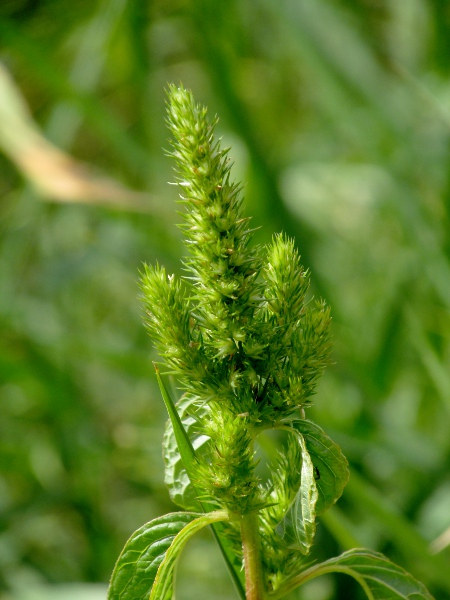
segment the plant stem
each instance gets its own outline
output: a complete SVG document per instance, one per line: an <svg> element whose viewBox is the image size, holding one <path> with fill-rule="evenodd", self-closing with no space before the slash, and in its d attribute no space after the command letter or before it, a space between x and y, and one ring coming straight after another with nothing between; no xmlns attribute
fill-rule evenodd
<svg viewBox="0 0 450 600"><path fill-rule="evenodd" d="M262 574L262 567L260 553L259 541L258 518L256 513L249 513L241 517L241 532L244 561L246 588L246 600L263 600L265 595L264 590Z"/></svg>

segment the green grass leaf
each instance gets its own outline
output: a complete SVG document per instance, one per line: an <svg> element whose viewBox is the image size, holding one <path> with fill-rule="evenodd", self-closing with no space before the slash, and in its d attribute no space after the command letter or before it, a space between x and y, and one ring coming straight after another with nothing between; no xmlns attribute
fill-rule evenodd
<svg viewBox="0 0 450 600"><path fill-rule="evenodd" d="M167 552L177 535L188 525L203 515L196 513L180 512L178 513L170 513L162 517L155 519L139 528L128 540L119 557L115 566L108 591L108 600L137 600L148 598L159 568L165 557ZM165 597L161 596L160 600Z"/></svg>
<svg viewBox="0 0 450 600"><path fill-rule="evenodd" d="M369 600L434 600L431 595L422 583L418 582L414 577L379 553L364 549L353 549L337 557L314 566L294 577L275 593L272 598L280 598L305 582L324 574L334 572L347 574L355 579L364 590Z"/></svg>
<svg viewBox="0 0 450 600"><path fill-rule="evenodd" d="M224 511L217 511L210 513L204 514L189 523L176 535L166 553L159 567L151 592L149 600L165 600L172 597L173 582L174 570L176 562L186 542L198 531L208 525L228 519L228 514Z"/></svg>
<svg viewBox="0 0 450 600"><path fill-rule="evenodd" d="M318 496L315 511L316 515L322 514L339 499L348 481L349 477L348 463L339 446L329 438L329 437L320 427L308 420L297 420L292 422L292 427L302 435L305 441L306 447L313 463L315 480L318 492Z"/></svg>

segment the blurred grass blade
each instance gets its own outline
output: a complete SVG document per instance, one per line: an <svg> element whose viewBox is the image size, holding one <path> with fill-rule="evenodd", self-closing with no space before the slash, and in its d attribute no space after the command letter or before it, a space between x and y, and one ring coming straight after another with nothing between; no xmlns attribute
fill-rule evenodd
<svg viewBox="0 0 450 600"><path fill-rule="evenodd" d="M0 64L0 147L22 173L37 189L41 194L59 202L86 202L107 204L135 210L145 210L149 203L149 196L126 188L111 178L93 174L90 167L77 161L50 143L42 134L29 113L25 100L4 66Z"/></svg>
<svg viewBox="0 0 450 600"><path fill-rule="evenodd" d="M450 526L437 538L430 544L430 551L432 554L436 554L442 551L446 548L450 546Z"/></svg>
<svg viewBox="0 0 450 600"><path fill-rule="evenodd" d="M79 91L92 91L98 86L108 55L107 48L116 29L119 25L127 4L126 0L105 0L91 20L81 30L76 32L77 44L77 51L69 75L69 82ZM66 148L71 145L84 118L77 108L66 102L61 102L55 106L51 114L46 130L51 139Z"/></svg>
<svg viewBox="0 0 450 600"><path fill-rule="evenodd" d="M349 550L356 547L360 547L364 545L358 537L356 529L343 512L337 507L337 506L333 506L320 516L320 521L326 528L337 542L339 543L343 550Z"/></svg>
<svg viewBox="0 0 450 600"><path fill-rule="evenodd" d="M446 410L450 413L450 376L447 365L440 359L430 343L420 320L411 307L407 305L406 310L406 315L408 322L411 342L415 349L437 391Z"/></svg>
<svg viewBox="0 0 450 600"><path fill-rule="evenodd" d="M132 169L133 173L137 170L143 174L147 174L150 157L148 150L141 146L130 134L112 111L107 104L103 102L95 92L84 88L80 90L61 72L56 61L39 45L30 38L13 22L5 18L0 20L0 37L8 43L18 54L27 66L29 75L45 87L47 91L52 93L57 102L67 102L74 106L83 117L87 126L105 139L122 163ZM65 148L70 142L70 136L54 136L54 128L51 114L49 126L45 130L46 134Z"/></svg>
<svg viewBox="0 0 450 600"><path fill-rule="evenodd" d="M410 564L415 564L420 577L427 582L433 581L450 590L450 574L447 562L440 556L434 556L430 553L427 542L421 536L402 515L397 513L384 496L353 470L345 492L346 497L350 496L355 504L365 509L377 522L408 560Z"/></svg>

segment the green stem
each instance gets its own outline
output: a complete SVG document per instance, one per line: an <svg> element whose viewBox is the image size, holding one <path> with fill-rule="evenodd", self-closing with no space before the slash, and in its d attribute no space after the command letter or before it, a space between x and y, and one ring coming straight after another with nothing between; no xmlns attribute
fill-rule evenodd
<svg viewBox="0 0 450 600"><path fill-rule="evenodd" d="M259 543L259 539L258 518L256 513L250 513L241 517L241 532L244 561L246 588L246 600L264 600L264 592L263 577Z"/></svg>

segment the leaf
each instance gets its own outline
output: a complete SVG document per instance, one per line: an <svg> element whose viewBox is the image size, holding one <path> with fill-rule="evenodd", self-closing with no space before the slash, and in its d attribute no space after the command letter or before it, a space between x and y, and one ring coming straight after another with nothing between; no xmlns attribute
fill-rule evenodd
<svg viewBox="0 0 450 600"><path fill-rule="evenodd" d="M294 502L279 527L280 534L288 541L295 544L303 554L308 554L315 535L315 517L328 509L341 495L349 477L348 464L338 445L333 442L319 426L307 420L296 420L290 422L281 428L297 436L301 447L302 461L300 487Z"/></svg>
<svg viewBox="0 0 450 600"><path fill-rule="evenodd" d="M294 420L291 424L294 429L302 434L309 454L313 463L315 471L315 479L318 492L318 497L315 509L316 515L322 514L340 498L349 478L348 463L340 448L320 427L308 420Z"/></svg>
<svg viewBox="0 0 450 600"><path fill-rule="evenodd" d="M196 470L196 464L195 451L191 442L183 426L175 405L166 388L162 380L157 366L155 364L156 375L160 390L170 418L179 452L182 461L189 478L192 481L195 476Z"/></svg>
<svg viewBox="0 0 450 600"><path fill-rule="evenodd" d="M198 510L200 505L195 492L183 463L178 447L171 418L166 425L163 441L163 455L165 467L165 482L168 488L171 499L174 503L186 510ZM180 417L182 425L188 436L195 452L205 446L209 440L207 436L197 434L196 427L197 420L190 414L190 410L193 406L196 398L185 394L176 404L176 409Z"/></svg>
<svg viewBox="0 0 450 600"><path fill-rule="evenodd" d="M157 574L158 569L175 537L185 526L201 516L199 513L177 512L179 513L171 513L153 520L140 528L129 538L118 559L113 572L108 592L108 600L138 600L148 597Z"/></svg>
<svg viewBox="0 0 450 600"><path fill-rule="evenodd" d="M227 514L222 511L204 514L189 512L171 513L145 524L134 533L127 542L115 566L108 591L108 600L144 600L150 597L159 600L167 600L172 597L173 571L176 560L188 539L200 529L210 524L228 519ZM152 591L155 586L157 591Z"/></svg>
<svg viewBox="0 0 450 600"><path fill-rule="evenodd" d="M198 531L208 525L221 521L228 520L228 514L224 511L217 511L211 513L203 514L188 524L177 534L166 553L163 560L160 565L152 588L149 600L164 600L172 598L173 579L175 564L186 542Z"/></svg>
<svg viewBox="0 0 450 600"><path fill-rule="evenodd" d="M305 440L302 434L297 431L292 430L297 435L301 450L302 458L300 487L293 503L279 527L278 531L285 538L288 543L292 543L299 549L302 554L308 554L314 538L316 528L315 519L315 507L318 497L317 487L314 476L314 466L306 446Z"/></svg>
<svg viewBox="0 0 450 600"><path fill-rule="evenodd" d="M434 600L424 585L417 581L414 577L379 553L365 549L353 549L337 557L314 566L294 577L272 595L272 599L281 598L303 583L326 573L337 572L346 574L357 580L364 590L369 600Z"/></svg>

